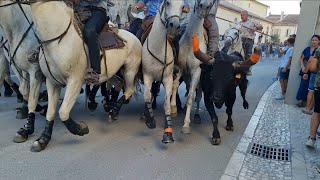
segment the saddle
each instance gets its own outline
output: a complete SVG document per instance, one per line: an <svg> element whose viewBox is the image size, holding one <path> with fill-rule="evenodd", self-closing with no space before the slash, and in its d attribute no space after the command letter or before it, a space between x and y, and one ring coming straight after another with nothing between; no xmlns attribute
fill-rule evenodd
<svg viewBox="0 0 320 180"><path fill-rule="evenodd" d="M118 28L113 27L109 27L107 21L103 28L98 37L98 43L99 41L101 51L104 53L105 50L122 48L126 45L125 44L126 41L118 35ZM91 14L90 10L84 7L80 7L75 9L74 13L74 17L73 19L75 28L80 37L84 40L83 35L84 26L87 20L90 18Z"/></svg>
<svg viewBox="0 0 320 180"><path fill-rule="evenodd" d="M144 31L141 37L141 39L140 39L142 44L144 43L150 32L152 28L153 23L155 18L155 16L149 16L151 17L147 17L143 22L141 25L141 27Z"/></svg>
<svg viewBox="0 0 320 180"><path fill-rule="evenodd" d="M140 40L143 45L145 42L152 28L155 17L156 16L150 16L145 19L141 25L141 27L144 31L142 35ZM173 50L175 62L177 62L178 55L179 51L179 40L170 38L168 36L167 41L168 39L169 43Z"/></svg>

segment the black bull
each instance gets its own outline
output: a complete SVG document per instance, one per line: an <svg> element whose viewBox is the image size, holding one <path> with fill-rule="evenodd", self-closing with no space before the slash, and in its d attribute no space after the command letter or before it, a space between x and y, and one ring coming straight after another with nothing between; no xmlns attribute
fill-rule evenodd
<svg viewBox="0 0 320 180"><path fill-rule="evenodd" d="M213 127L212 139L211 144L216 145L221 142L220 134L218 128L218 118L215 112L214 104L217 108L221 108L225 104L226 108L226 112L228 115L226 130L229 131L233 131L232 109L236 99L236 87L239 87L243 101L243 107L247 110L249 106L245 98L245 96L248 84L248 81L246 77L246 73L240 70L235 70L232 64L235 61L243 60L242 55L236 52L231 56L218 52L215 57L216 61L213 65L201 65L202 70L200 84L201 82L201 87L204 94L204 102L208 112L209 112L212 121Z"/></svg>

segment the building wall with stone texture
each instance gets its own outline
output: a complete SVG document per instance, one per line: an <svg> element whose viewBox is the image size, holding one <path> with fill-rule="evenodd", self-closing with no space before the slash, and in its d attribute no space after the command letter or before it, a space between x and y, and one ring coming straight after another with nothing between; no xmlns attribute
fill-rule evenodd
<svg viewBox="0 0 320 180"><path fill-rule="evenodd" d="M288 39L291 34L296 34L298 25L297 24L295 25L274 25L272 29L273 34L278 34L279 36L280 42L283 42Z"/></svg>
<svg viewBox="0 0 320 180"><path fill-rule="evenodd" d="M267 11L269 7L269 6L266 5L255 0L226 0L226 1L235 5L241 8L253 13L262 17L266 17L267 15Z"/></svg>
<svg viewBox="0 0 320 180"><path fill-rule="evenodd" d="M109 7L109 15L112 21L115 20L116 20L117 14L120 18L120 24L123 24L128 21L127 13L127 9L130 4L133 6L139 1L137 0L109 0L115 4L115 6L113 7Z"/></svg>

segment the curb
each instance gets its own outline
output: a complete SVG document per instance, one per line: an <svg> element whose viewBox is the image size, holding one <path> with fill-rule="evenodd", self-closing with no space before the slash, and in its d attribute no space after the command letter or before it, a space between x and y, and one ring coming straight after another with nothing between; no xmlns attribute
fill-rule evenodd
<svg viewBox="0 0 320 180"><path fill-rule="evenodd" d="M220 180L237 180L245 158L247 149L253 137L257 126L262 115L264 111L265 106L275 87L278 83L278 81L275 81L265 92L261 98L244 132L244 133L241 138L240 141L232 155L226 168L223 175L221 176Z"/></svg>

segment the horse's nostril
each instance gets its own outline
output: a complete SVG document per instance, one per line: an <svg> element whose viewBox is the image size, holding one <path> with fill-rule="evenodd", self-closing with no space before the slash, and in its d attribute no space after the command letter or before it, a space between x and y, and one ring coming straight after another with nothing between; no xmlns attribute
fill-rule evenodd
<svg viewBox="0 0 320 180"><path fill-rule="evenodd" d="M173 27L173 23L168 24L172 27Z"/></svg>
<svg viewBox="0 0 320 180"><path fill-rule="evenodd" d="M180 29L180 25L176 28L179 29Z"/></svg>
<svg viewBox="0 0 320 180"><path fill-rule="evenodd" d="M200 7L201 9L203 6L201 2Z"/></svg>

